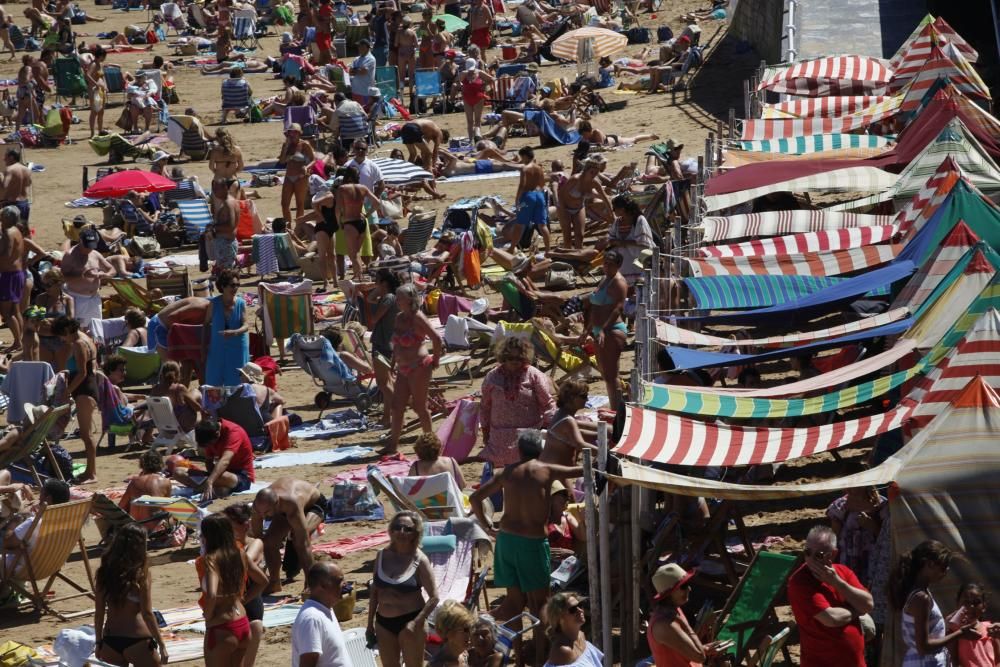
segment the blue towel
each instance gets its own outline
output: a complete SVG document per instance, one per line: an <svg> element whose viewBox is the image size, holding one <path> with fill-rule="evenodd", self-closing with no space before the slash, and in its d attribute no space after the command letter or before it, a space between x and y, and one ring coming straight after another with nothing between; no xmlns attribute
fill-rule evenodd
<svg viewBox="0 0 1000 667"><path fill-rule="evenodd" d="M534 123L539 129L543 147L549 145L569 145L578 143L580 140L580 134L575 130L567 130L560 127L550 115L543 111L539 110L525 110L525 120Z"/></svg>

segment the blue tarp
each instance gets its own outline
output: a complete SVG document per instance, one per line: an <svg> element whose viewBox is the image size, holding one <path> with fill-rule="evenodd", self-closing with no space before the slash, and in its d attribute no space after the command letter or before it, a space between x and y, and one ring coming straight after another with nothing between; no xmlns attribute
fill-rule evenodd
<svg viewBox="0 0 1000 667"><path fill-rule="evenodd" d="M892 263L884 267L850 278L845 279L829 287L797 299L775 306L728 314L713 315L705 314L676 318L680 320L699 320L714 324L732 324L749 323L760 324L764 320L780 314L783 318L780 322L786 326L792 321L801 318L810 318L818 312L824 312L837 303L848 303L876 289L886 287L913 274L917 268L912 261L906 260Z"/></svg>
<svg viewBox="0 0 1000 667"><path fill-rule="evenodd" d="M757 364L778 359L794 357L827 349L843 347L860 341L904 333L913 323L913 318L906 318L899 321L854 334L793 347L784 348L751 355L746 355L704 351L677 346L667 346L667 351L678 371L715 367Z"/></svg>
<svg viewBox="0 0 1000 667"><path fill-rule="evenodd" d="M569 145L578 143L580 140L580 134L575 130L567 130L560 127L550 115L543 111L529 109L524 112L525 120L535 124L539 129L542 142L542 146L551 145Z"/></svg>

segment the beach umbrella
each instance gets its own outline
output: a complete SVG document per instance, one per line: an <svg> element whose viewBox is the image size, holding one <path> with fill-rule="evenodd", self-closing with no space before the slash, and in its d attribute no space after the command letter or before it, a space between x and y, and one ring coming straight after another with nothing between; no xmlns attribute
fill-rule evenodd
<svg viewBox="0 0 1000 667"><path fill-rule="evenodd" d="M400 186L415 184L423 181L434 180L433 174L416 165L405 161L386 158L372 160L379 168L382 174L384 182L389 185Z"/></svg>
<svg viewBox="0 0 1000 667"><path fill-rule="evenodd" d="M605 56L613 56L624 51L628 41L625 35L607 29L592 27L586 27L567 32L552 43L551 50L553 55L564 60L577 61L578 44L589 37L593 39L593 58L598 59Z"/></svg>
<svg viewBox="0 0 1000 667"><path fill-rule="evenodd" d="M445 29L449 32L455 32L464 29L468 27L468 22L457 16L446 13L435 17L435 20L443 20L445 24Z"/></svg>
<svg viewBox="0 0 1000 667"><path fill-rule="evenodd" d="M174 189L177 185L174 181L154 173L136 169L130 169L113 173L98 180L84 192L84 196L97 199L106 198L122 197L130 191L145 192L160 192Z"/></svg>

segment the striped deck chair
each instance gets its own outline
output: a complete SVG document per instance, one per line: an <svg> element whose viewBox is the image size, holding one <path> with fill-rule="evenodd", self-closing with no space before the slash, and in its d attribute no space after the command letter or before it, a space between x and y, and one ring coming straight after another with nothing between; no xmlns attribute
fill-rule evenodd
<svg viewBox="0 0 1000 667"><path fill-rule="evenodd" d="M39 418L22 433L22 437L14 447L0 454L0 469L10 468L13 470L29 474L34 478L37 486L42 487L43 477L38 471L29 456L40 448L44 449L51 468L60 476L61 471L51 450L47 445L46 438L60 419L67 416L72 406L68 404L48 410L46 414ZM21 463L26 463L27 467Z"/></svg>
<svg viewBox="0 0 1000 667"><path fill-rule="evenodd" d="M233 110L240 111L249 108L253 103L250 86L246 79L240 78L228 78L223 80L221 87L222 110Z"/></svg>
<svg viewBox="0 0 1000 667"><path fill-rule="evenodd" d="M114 501L101 493L96 493L91 497L92 503L91 511L97 519L98 525L103 537L98 546L103 546L109 544L115 533L125 526L134 524L146 527L145 524L158 524L170 516L164 511L157 511L148 518L141 520L136 519ZM165 528L157 531L149 532L149 539L155 539L167 533Z"/></svg>
<svg viewBox="0 0 1000 667"><path fill-rule="evenodd" d="M179 209L182 222L184 226L186 238L189 242L196 243L209 225L213 223L213 218L207 201L203 199L194 199L190 200L180 200L176 202Z"/></svg>
<svg viewBox="0 0 1000 667"><path fill-rule="evenodd" d="M187 266L175 266L163 271L154 271L148 270L146 276L146 286L148 292L158 288L164 296L177 296L181 298L187 297L192 295L189 270Z"/></svg>
<svg viewBox="0 0 1000 667"><path fill-rule="evenodd" d="M480 572L486 569L484 562L492 547L489 537L475 519L461 518L454 518L447 521L432 521L425 525L425 538L455 536L455 548L452 552L445 550L428 555L437 584L440 600L459 600L468 607L476 606L474 596L480 593L472 586L474 579L480 578Z"/></svg>
<svg viewBox="0 0 1000 667"><path fill-rule="evenodd" d="M117 295L130 307L135 307L148 314L154 314L162 308L162 305L153 303L149 296L146 288L129 279L116 279L111 279L110 283Z"/></svg>
<svg viewBox="0 0 1000 667"><path fill-rule="evenodd" d="M105 65L103 68L104 79L107 86L107 92L109 96L118 94L122 94L122 104L124 105L127 97L124 77L120 65Z"/></svg>
<svg viewBox="0 0 1000 667"><path fill-rule="evenodd" d="M165 512L174 520L187 526L190 532L199 530L203 512L189 499L180 497L141 496L133 501L133 504L161 510Z"/></svg>
<svg viewBox="0 0 1000 667"><path fill-rule="evenodd" d="M62 621L93 614L92 607L79 612L63 613L55 609L54 603L82 597L94 598L93 589L94 583L93 576L81 530L91 510L92 501L87 499L60 504L47 506L37 514L23 540L23 547L0 549L0 578L27 599L23 606L33 607L37 612L55 615ZM85 568L89 590L61 572L75 546L79 546L80 554ZM50 590L58 577L78 592L58 597L50 597Z"/></svg>
<svg viewBox="0 0 1000 667"><path fill-rule="evenodd" d="M327 67L327 76L331 84L335 86L337 91L346 93L350 88L346 85L346 79L344 70L338 66L332 65Z"/></svg>
<svg viewBox="0 0 1000 667"><path fill-rule="evenodd" d="M314 326L312 306L312 281L306 280L298 284L287 288L261 282L258 286L258 292L262 306L261 315L263 319L265 343L269 348L273 341L277 340L281 358L284 359L284 340L290 338L295 333L309 335L314 333Z"/></svg>
<svg viewBox="0 0 1000 667"><path fill-rule="evenodd" d="M173 324L168 330L166 358L180 363L187 362L193 364L199 377L204 377L204 368L206 352L204 325Z"/></svg>
<svg viewBox="0 0 1000 667"><path fill-rule="evenodd" d="M424 213L415 213L410 216L407 228L403 230L400 239L401 248L404 255L411 256L426 250L427 244L433 232L436 221L437 212L432 211Z"/></svg>
<svg viewBox="0 0 1000 667"><path fill-rule="evenodd" d="M400 495L404 496L426 516L430 519L462 518L467 516L465 496L458 487L451 473L445 472L427 476L388 476L388 480Z"/></svg>
<svg viewBox="0 0 1000 667"><path fill-rule="evenodd" d="M771 635L765 636L754 655L747 659L747 667L771 667L779 651L785 651L785 644L789 637L790 633L790 627L786 626L773 636Z"/></svg>
<svg viewBox="0 0 1000 667"><path fill-rule="evenodd" d="M368 481L376 492L384 494L396 512L403 511L411 511L416 513L426 519L426 515L406 496L400 493L384 474L377 466L372 465L368 467L367 478Z"/></svg>
<svg viewBox="0 0 1000 667"><path fill-rule="evenodd" d="M248 50L262 48L256 35L257 29L256 20L250 16L235 16L232 22L232 35L235 47L241 49Z"/></svg>

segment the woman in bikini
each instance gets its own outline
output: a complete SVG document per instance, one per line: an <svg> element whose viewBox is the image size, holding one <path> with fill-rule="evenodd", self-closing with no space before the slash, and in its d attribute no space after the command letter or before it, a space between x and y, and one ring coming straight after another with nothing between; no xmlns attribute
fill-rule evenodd
<svg viewBox="0 0 1000 667"><path fill-rule="evenodd" d="M441 455L442 443L435 433L425 432L418 437L414 444L414 450L418 458L411 466L407 474L411 476L429 476L447 472L452 476L459 489L465 489L467 485L457 462L454 458Z"/></svg>
<svg viewBox="0 0 1000 667"><path fill-rule="evenodd" d="M244 169L244 160L242 152L239 146L235 145L233 138L227 129L220 127L215 131L215 143L207 155L209 167L213 174L213 180L217 179L234 181L231 190L234 197L241 199L246 198L239 183L238 174Z"/></svg>
<svg viewBox="0 0 1000 667"><path fill-rule="evenodd" d="M266 576L236 543L232 525L225 515L217 513L203 519L200 528L204 554L200 559L204 574L199 576L203 594L200 602L204 612L206 627L204 654L207 667L228 667L242 663L250 643L251 633L250 622L242 599L253 599L261 593L267 580ZM247 591L247 576L253 582Z"/></svg>
<svg viewBox="0 0 1000 667"><path fill-rule="evenodd" d="M631 137L622 137L616 134L607 134L593 126L589 120L581 120L578 125L577 129L582 139L588 141L593 145L611 147L616 147L626 145L633 145L642 141L650 140L655 141L659 138L658 135L650 133L644 133Z"/></svg>
<svg viewBox="0 0 1000 667"><path fill-rule="evenodd" d="M400 91L409 79L410 108L415 110L415 78L417 50L419 46L419 40L409 17L403 17L400 22L400 27L397 33L392 35L397 44L396 56L398 65L397 72ZM433 39L431 43L433 48Z"/></svg>
<svg viewBox="0 0 1000 667"><path fill-rule="evenodd" d="M364 273L364 268L360 255L365 233L368 227L366 214L363 208L367 200L382 214L381 200L365 186L359 184L360 177L358 169L354 167L346 167L338 173L343 180L336 190L336 219L340 221L345 234L348 252L356 280L362 281Z"/></svg>
<svg viewBox="0 0 1000 667"><path fill-rule="evenodd" d="M95 134L95 123L97 133L103 132L104 128L103 122L105 105L106 105L108 87L104 77L103 67L107 52L102 48L98 47L93 53L93 61L84 71L90 99L89 129L91 139Z"/></svg>
<svg viewBox="0 0 1000 667"><path fill-rule="evenodd" d="M281 202L282 214L286 221L293 219L291 212L291 201L294 195L296 205L296 216L303 215L306 198L308 194L308 176L312 164L315 160L315 154L311 145L302 139L302 127L297 123L292 123L285 132L286 140L283 144L278 157L278 163L286 168L281 194Z"/></svg>
<svg viewBox="0 0 1000 667"><path fill-rule="evenodd" d="M399 310L395 320L391 344L393 351L393 360L397 375L393 396L391 438L389 444L380 452L387 455L396 453L407 406L411 406L418 417L423 432L432 432L432 423L430 413L427 407L427 395L433 369L437 368L443 349L443 341L420 309L422 297L412 282L399 287L396 291L396 303ZM428 356L424 343L430 338L434 354Z"/></svg>
<svg viewBox="0 0 1000 667"><path fill-rule="evenodd" d="M597 430L586 429L575 419L575 414L586 406L589 393L587 383L577 379L567 379L559 387L556 403L557 409L546 432L545 446L538 461L565 466L577 466L580 453L585 447L594 450L596 455L597 448L586 439L588 433L592 438Z"/></svg>
<svg viewBox="0 0 1000 667"><path fill-rule="evenodd" d="M589 298L589 310L586 329L580 338L581 346L589 335L596 345L596 354L609 396L611 409L616 410L620 402L619 371L621 354L625 346L627 337L627 328L622 318L628 287L625 279L620 272L623 258L620 252L614 249L605 251L603 264L604 278Z"/></svg>
<svg viewBox="0 0 1000 667"><path fill-rule="evenodd" d="M390 544L376 555L368 618L368 634L376 636L383 667L422 667L426 638L426 619L438 604L436 584L429 560L419 547L423 531L423 521L415 512L403 511L395 515L389 525Z"/></svg>
<svg viewBox="0 0 1000 667"><path fill-rule="evenodd" d="M336 198L333 192L327 191L312 198L312 211L307 214L296 219L296 234L300 235L307 230L306 223L313 222L313 238L316 242L317 257L321 274L323 278L322 286L317 292L325 293L328 289L328 282L332 279L335 285L338 273L338 262L334 242L335 234L340 228L336 213Z"/></svg>
<svg viewBox="0 0 1000 667"><path fill-rule="evenodd" d="M477 62L470 58L466 63L465 69L459 77L458 82L461 88L467 126L468 137L477 141L481 140L480 129L484 104L489 98L485 91L486 87L494 82L493 76L479 69Z"/></svg>
<svg viewBox="0 0 1000 667"><path fill-rule="evenodd" d="M442 19L437 19L434 23L436 30L433 34L431 40L432 52L434 59L434 68L439 68L444 62L448 49L452 48L454 38L452 34L446 30L446 22Z"/></svg>
<svg viewBox="0 0 1000 667"><path fill-rule="evenodd" d="M262 540L248 535L251 523L251 506L246 503L236 503L225 508L222 512L232 526L237 546L243 549L249 561L260 569L264 563L264 549ZM264 606L262 595L258 595L252 598L244 598L244 605L250 622L251 632L251 638L245 655L243 664L253 666L255 662L260 642L264 634L264 626L263 622Z"/></svg>
<svg viewBox="0 0 1000 667"><path fill-rule="evenodd" d="M95 609L94 624L97 658L115 664L130 664L139 667L154 667L168 662L168 653L153 612L151 577L147 562L147 533L140 525L132 523L118 529L102 557L95 579Z"/></svg>
<svg viewBox="0 0 1000 667"><path fill-rule="evenodd" d="M96 465L97 443L94 433L101 434L101 424L97 401L98 391L95 370L97 355L97 349L90 337L80 331L80 326L78 321L64 314L56 320L52 327L52 334L61 338L64 345L70 352L66 367L69 373L67 391L74 400L81 439L84 445L86 454L86 470L74 480L75 484L91 483L96 481Z"/></svg>
<svg viewBox="0 0 1000 667"><path fill-rule="evenodd" d="M35 305L45 309L47 318L38 325L39 341L39 360L50 363L56 371L64 369L68 352L60 337L52 333L52 325L57 318L66 315L74 319L74 303L72 298L63 291L64 279L62 272L57 266L42 274L41 279L44 291L35 298Z"/></svg>
<svg viewBox="0 0 1000 667"><path fill-rule="evenodd" d="M559 186L558 193L557 211L563 236L563 245L568 248L582 249L584 228L586 223L586 200L595 194L606 206L607 211L613 211L611 202L599 179L602 163L592 159L588 159L583 162L583 168L580 173L571 175Z"/></svg>

